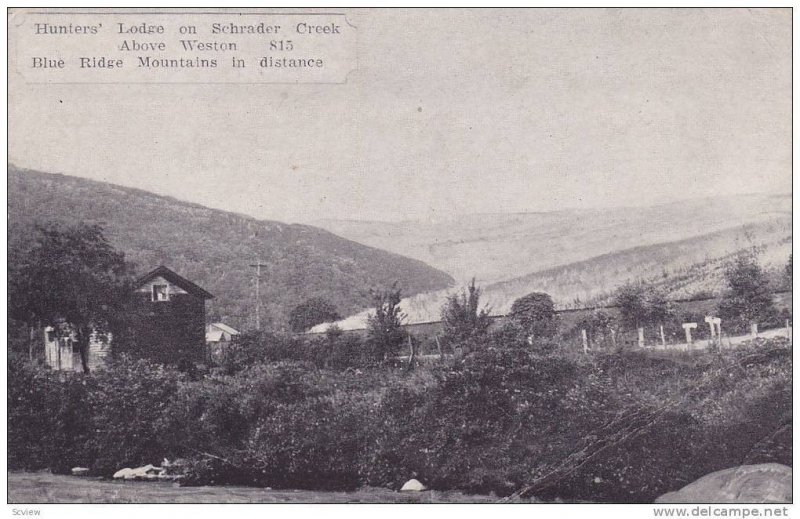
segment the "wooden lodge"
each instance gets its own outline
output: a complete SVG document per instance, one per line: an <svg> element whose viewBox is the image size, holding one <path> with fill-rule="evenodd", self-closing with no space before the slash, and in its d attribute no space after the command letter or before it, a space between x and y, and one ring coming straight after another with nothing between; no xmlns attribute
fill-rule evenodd
<svg viewBox="0 0 800 519"><path fill-rule="evenodd" d="M130 299L126 303L124 315L115 336L93 334L88 353L88 365L91 370L103 366L112 352L122 351L136 358L144 358L157 362L185 368L192 364L201 364L207 361L205 318L205 301L214 297L209 292L164 266L160 266L135 281ZM80 371L82 366L75 338L69 330L56 330L51 327L44 330L45 362L54 369Z"/></svg>

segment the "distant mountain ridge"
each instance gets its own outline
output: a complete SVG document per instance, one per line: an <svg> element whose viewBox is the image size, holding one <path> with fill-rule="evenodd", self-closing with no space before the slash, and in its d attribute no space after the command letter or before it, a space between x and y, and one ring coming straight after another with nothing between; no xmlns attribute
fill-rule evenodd
<svg viewBox="0 0 800 519"><path fill-rule="evenodd" d="M559 309L596 307L611 304L614 290L628 282L642 281L661 288L670 299L692 298L700 293L718 296L725 289L724 272L726 264L739 252L747 248L754 248L758 251L759 261L774 277L781 277L791 249L791 220L787 218L776 218L765 222L746 225L684 240L632 248L549 269L501 282L481 286L481 303L489 308L491 315L506 315L516 299L532 292L545 292L553 297ZM453 288L406 297L400 304L408 324L439 321L441 317L441 309L448 295L454 293ZM341 320L336 324L343 329L364 329L369 311L364 311ZM324 323L314 328L315 333L324 331L329 325Z"/></svg>
<svg viewBox="0 0 800 519"><path fill-rule="evenodd" d="M261 289L262 321L280 327L285 325L289 310L307 298L318 295L332 301L343 315L357 312L371 305L370 289L386 287L396 280L408 295L446 288L454 283L450 276L419 261L357 243L312 226L265 221L242 215L213 209L144 191L63 175L24 170L8 165L9 252L16 253L30 246L34 225L49 222L102 224L108 239L144 272L158 265L166 265L215 294L209 306L209 316L244 330L252 326L255 303L253 288L254 270L247 265L261 259L269 265L263 270Z"/></svg>
<svg viewBox="0 0 800 519"><path fill-rule="evenodd" d="M523 242L527 229L530 243L522 247L530 256L518 254L520 261L512 262L518 273L494 269L494 274L500 281L491 282L492 274L477 280L482 289L482 302L490 307L493 315L502 315L508 312L515 299L535 291L550 293L559 308L572 308L607 304L615 289L627 282L642 280L664 289L671 298L686 298L701 292L719 294L724 288L723 267L735 254L746 248L758 247L760 263L772 271L780 271L788 259L792 244L791 199L787 196L756 195L716 200L694 200L681 205L638 209L631 218L611 209L609 216L593 210L589 219L579 219L574 213L543 215L473 215L473 221L484 222L476 226L474 243L490 242L496 238L484 235L488 226L504 222L508 228L500 228L498 249L514 250L512 244ZM439 320L442 305L452 288L405 298L400 304L409 324ZM682 223L682 227L654 231L653 235L661 238L684 234L689 236L647 244L648 238L635 236L636 229L654 229L665 222ZM465 254L452 259L462 273L482 268L475 257ZM363 328L366 311L347 318L338 323L343 329ZM554 261L553 251L562 251L559 257L581 259L526 272ZM553 227L537 228L528 219L552 219ZM450 247L453 253L464 252L451 240L435 243L439 247ZM456 230L454 237L467 231L462 222L451 222ZM502 265L489 255L489 270ZM385 229L413 225L407 222L379 227ZM655 222L638 221L643 218L656 218ZM597 251L601 253L588 257L580 257ZM422 257L421 248L416 248L418 257ZM634 246L612 249L630 243ZM503 243L502 236L512 237ZM450 270L455 277L459 270Z"/></svg>
<svg viewBox="0 0 800 519"><path fill-rule="evenodd" d="M791 219L778 217L774 219L723 230L681 240L631 248L582 261L545 270L486 286L485 295L488 303L503 313L508 312L512 301L533 291L547 292L557 300L562 308L593 306L610 303L615 290L625 283L639 281L660 287L673 299L690 298L700 291L718 295L725 289L724 270L727 263L741 250L753 248L758 251L759 261L766 269L783 268L791 251Z"/></svg>
<svg viewBox="0 0 800 519"><path fill-rule="evenodd" d="M314 224L357 242L413 257L448 273L461 283L475 276L481 284L486 285L632 248L683 240L745 225L791 216L791 195L755 195L703 198L644 207L502 214L472 214L441 221L363 222L348 220L320 220Z"/></svg>

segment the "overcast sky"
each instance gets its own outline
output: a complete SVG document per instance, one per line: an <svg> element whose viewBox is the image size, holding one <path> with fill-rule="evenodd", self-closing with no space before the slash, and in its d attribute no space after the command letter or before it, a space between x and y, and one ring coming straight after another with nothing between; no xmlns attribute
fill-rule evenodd
<svg viewBox="0 0 800 519"><path fill-rule="evenodd" d="M303 222L323 218L377 219L444 218L458 213L540 211L580 207L630 206L706 195L791 191L791 10L563 10L489 11L449 10L347 11L350 23L358 28L358 69L341 85L27 85L12 74L10 88L10 161L19 166L137 187L214 207L287 222Z"/></svg>

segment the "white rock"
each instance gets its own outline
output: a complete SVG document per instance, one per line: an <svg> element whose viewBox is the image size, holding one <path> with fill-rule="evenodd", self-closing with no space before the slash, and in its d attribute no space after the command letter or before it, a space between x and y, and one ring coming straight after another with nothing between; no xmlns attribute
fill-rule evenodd
<svg viewBox="0 0 800 519"><path fill-rule="evenodd" d="M151 464L149 464L144 466L135 468L136 469L132 469L134 474L139 475L147 475L156 468Z"/></svg>
<svg viewBox="0 0 800 519"><path fill-rule="evenodd" d="M72 475L77 476L84 476L88 475L89 471L89 469L84 467L75 467L71 469L71 471Z"/></svg>
<svg viewBox="0 0 800 519"><path fill-rule="evenodd" d="M665 494L656 499L656 503L662 504L671 503L776 503L792 503L792 467L774 463L754 465L745 465L714 472L703 477L677 491Z"/></svg>
<svg viewBox="0 0 800 519"><path fill-rule="evenodd" d="M144 466L133 469L132 479L154 479L160 474L164 472L164 469L160 467L156 467L150 464Z"/></svg>
<svg viewBox="0 0 800 519"><path fill-rule="evenodd" d="M133 473L133 469L129 468L124 468L114 473L113 478L116 479L124 479L122 478L128 479L128 476Z"/></svg>
<svg viewBox="0 0 800 519"><path fill-rule="evenodd" d="M118 471L113 475L113 478L118 479L133 480L138 479L149 480L156 479L166 471L160 467L156 467L150 464L144 466L132 469L130 468L125 468Z"/></svg>
<svg viewBox="0 0 800 519"><path fill-rule="evenodd" d="M402 486L401 491L423 491L427 489L421 482L416 479L411 479Z"/></svg>

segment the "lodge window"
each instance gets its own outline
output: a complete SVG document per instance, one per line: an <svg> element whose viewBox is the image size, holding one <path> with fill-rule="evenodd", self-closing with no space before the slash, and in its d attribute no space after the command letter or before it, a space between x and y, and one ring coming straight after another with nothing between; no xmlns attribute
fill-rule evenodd
<svg viewBox="0 0 800 519"><path fill-rule="evenodd" d="M158 285L154 284L152 287L152 301L169 301L168 285Z"/></svg>

